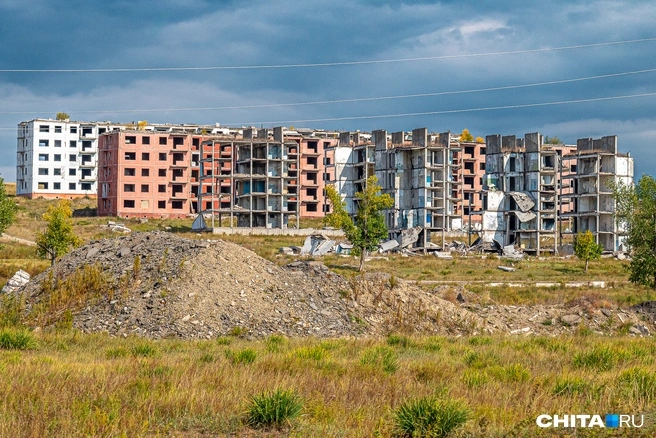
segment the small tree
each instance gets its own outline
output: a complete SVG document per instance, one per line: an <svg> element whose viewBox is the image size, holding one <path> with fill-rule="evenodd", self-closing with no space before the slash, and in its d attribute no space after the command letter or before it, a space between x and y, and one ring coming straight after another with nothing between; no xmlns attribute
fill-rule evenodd
<svg viewBox="0 0 656 438"><path fill-rule="evenodd" d="M65 254L69 251L71 247L77 247L83 242L74 234L71 220L72 214L69 200L61 200L58 204L49 206L42 218L48 223L45 232L36 234L37 252L40 257L50 259L51 265L55 264L56 258Z"/></svg>
<svg viewBox="0 0 656 438"><path fill-rule="evenodd" d="M56 115L56 120L65 120L70 119L70 117L68 113L64 112L58 112Z"/></svg>
<svg viewBox="0 0 656 438"><path fill-rule="evenodd" d="M612 185L616 206L616 217L619 226L625 228L627 235L626 242L632 251L632 255L629 269L631 282L644 285L656 289L656 180L651 176L643 175L635 187L631 185L620 182Z"/></svg>
<svg viewBox="0 0 656 438"><path fill-rule="evenodd" d="M477 142L475 143L485 143L485 139L484 139L481 137L476 137L475 141Z"/></svg>
<svg viewBox="0 0 656 438"><path fill-rule="evenodd" d="M470 134L469 130L465 128L462 132L460 137L460 141L463 142L470 142L474 141L474 138L472 134Z"/></svg>
<svg viewBox="0 0 656 438"><path fill-rule="evenodd" d="M16 213L17 207L14 201L10 199L6 191L6 187L4 183L4 179L0 177L0 234L4 233L15 220ZM0 244L0 248L2 247Z"/></svg>
<svg viewBox="0 0 656 438"><path fill-rule="evenodd" d="M329 225L343 230L347 238L353 245L355 254L360 256L360 272L364 271L365 258L367 253L376 249L381 240L387 237L388 231L384 218L381 211L393 206L394 202L389 194L380 194L381 188L377 185L378 179L374 176L369 176L364 192L357 192L355 196L358 201L355 222L346 210L346 204L333 185L327 185L326 194L332 205L333 212L326 216L326 221Z"/></svg>
<svg viewBox="0 0 656 438"><path fill-rule="evenodd" d="M597 243L593 234L588 229L585 233L579 232L575 238L574 249L575 255L580 259L585 261L585 272L589 271L588 270L589 261L599 259L603 251L603 246Z"/></svg>
<svg viewBox="0 0 656 438"><path fill-rule="evenodd" d="M146 120L141 120L143 121L138 121L137 125L137 129L141 131L142 129L143 131L148 124L148 121Z"/></svg>

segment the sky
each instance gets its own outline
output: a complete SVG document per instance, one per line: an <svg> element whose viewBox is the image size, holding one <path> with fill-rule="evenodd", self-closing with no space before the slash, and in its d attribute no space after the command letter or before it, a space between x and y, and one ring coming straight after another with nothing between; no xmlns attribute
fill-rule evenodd
<svg viewBox="0 0 656 438"><path fill-rule="evenodd" d="M652 1L431 1L317 0L237 1L169 0L137 1L81 1L0 0L0 174L7 181L15 181L17 123L36 118L54 118L57 112L66 111L75 121L110 120L114 122L187 123L266 127L289 126L336 130L370 130L407 131L424 126L433 132L460 132L466 127L475 137L496 134L521 136L536 131L574 145L578 138L617 135L619 150L634 156L636 179L644 173L655 175L656 101L656 31L653 25L656 3ZM258 68L198 69L204 67L246 67ZM75 72L48 72L42 70L87 70ZM159 68L182 68L186 70L147 70Z"/></svg>

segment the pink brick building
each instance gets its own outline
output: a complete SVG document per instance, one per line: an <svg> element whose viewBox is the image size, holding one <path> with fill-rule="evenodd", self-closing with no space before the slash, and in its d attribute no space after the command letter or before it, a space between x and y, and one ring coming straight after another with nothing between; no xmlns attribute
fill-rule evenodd
<svg viewBox="0 0 656 438"><path fill-rule="evenodd" d="M185 217L192 212L191 179L191 153L192 143L200 142L201 136L183 133L165 133L146 131L115 131L102 135L99 140L99 175L98 216L136 217Z"/></svg>

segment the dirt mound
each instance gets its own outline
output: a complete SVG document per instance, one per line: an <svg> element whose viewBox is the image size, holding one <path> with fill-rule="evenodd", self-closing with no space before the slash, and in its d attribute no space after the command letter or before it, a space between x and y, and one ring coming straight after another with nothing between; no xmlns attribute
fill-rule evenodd
<svg viewBox="0 0 656 438"><path fill-rule="evenodd" d="M68 254L52 269L36 277L22 289L26 302L26 320L38 325L61 324L62 319L70 318L72 326L88 332L106 331L114 335L134 334L149 337L209 338L228 333L259 337L274 333L296 336L334 337L339 336L383 334L393 331L420 332L442 334L462 334L475 331L484 323L479 317L430 293L385 275L366 275L350 280L331 272L321 263L300 261L281 267L236 244L218 240L189 240L164 232L141 233L93 242ZM46 308L48 318L35 317ZM89 290L89 284L95 284L95 290ZM76 288L85 292L73 293Z"/></svg>

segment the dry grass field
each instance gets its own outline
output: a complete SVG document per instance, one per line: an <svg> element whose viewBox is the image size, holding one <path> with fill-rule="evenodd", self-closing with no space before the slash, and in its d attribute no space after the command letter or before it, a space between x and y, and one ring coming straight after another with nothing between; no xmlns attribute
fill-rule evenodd
<svg viewBox="0 0 656 438"><path fill-rule="evenodd" d="M600 429L538 429L534 420L540 414L589 413L654 414L656 391L656 346L651 339L579 337L559 338L515 337L419 338L394 335L378 340L360 339L312 340L291 339L275 336L255 342L227 336L211 341L148 341L136 338L118 339L66 331L33 334L15 350L2 343L18 332L6 329L0 333L0 352L1 436L279 436L318 437L395 436L395 411L406 401L426 397L456 401L467 411L467 421L449 436L632 436L628 428L611 435ZM251 396L279 388L296 392L302 404L301 416L284 423L281 431L248 427L245 420ZM640 430L639 436L655 436L653 421Z"/></svg>

